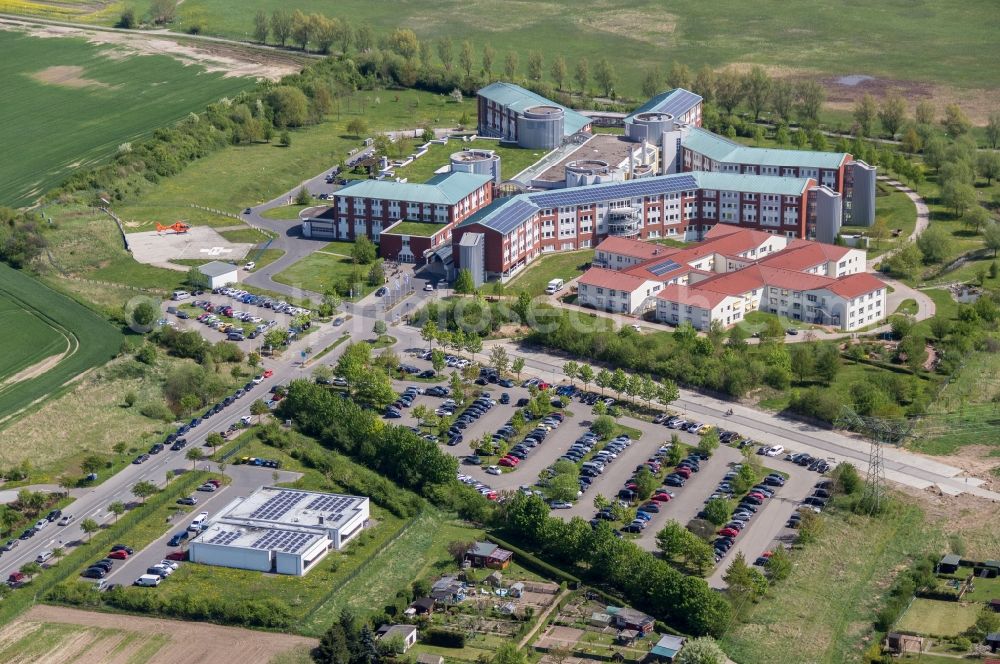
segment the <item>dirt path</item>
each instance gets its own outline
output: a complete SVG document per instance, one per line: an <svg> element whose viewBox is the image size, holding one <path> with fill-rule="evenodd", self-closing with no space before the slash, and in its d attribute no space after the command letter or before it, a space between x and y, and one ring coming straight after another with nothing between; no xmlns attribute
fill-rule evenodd
<svg viewBox="0 0 1000 664"><path fill-rule="evenodd" d="M147 635L151 633L162 634L169 640L148 660L149 664L201 664L205 662L239 662L243 664L267 664L277 655L297 647L314 647L317 640L293 635L262 632L209 624L84 611L62 607L37 605L6 629L18 629L17 625L27 622L60 623L141 633Z"/></svg>
<svg viewBox="0 0 1000 664"><path fill-rule="evenodd" d="M130 55L166 55L187 64L199 65L210 72L221 72L228 77L255 77L277 80L285 75L298 72L302 66L302 58L266 47L260 47L237 41L201 36L176 35L165 31L135 31L106 28L0 14L0 30L18 31L40 38L74 37L87 39L90 43L117 47L113 57L126 57Z"/></svg>

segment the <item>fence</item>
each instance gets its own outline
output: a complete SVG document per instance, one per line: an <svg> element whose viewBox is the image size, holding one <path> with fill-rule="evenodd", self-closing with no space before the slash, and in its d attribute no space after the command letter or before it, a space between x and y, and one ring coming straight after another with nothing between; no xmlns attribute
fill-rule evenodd
<svg viewBox="0 0 1000 664"><path fill-rule="evenodd" d="M189 203L190 207L206 211L222 216L228 217L242 221L241 217L236 214L205 206L193 203Z"/></svg>
<svg viewBox="0 0 1000 664"><path fill-rule="evenodd" d="M106 207L98 208L112 218L116 223L120 232L125 250L131 253L131 249L128 242L126 233L124 229L123 223L118 216Z"/></svg>

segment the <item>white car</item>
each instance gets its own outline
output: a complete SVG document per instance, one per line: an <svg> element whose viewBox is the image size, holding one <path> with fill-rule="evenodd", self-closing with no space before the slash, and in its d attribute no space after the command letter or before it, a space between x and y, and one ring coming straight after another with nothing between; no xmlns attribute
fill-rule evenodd
<svg viewBox="0 0 1000 664"><path fill-rule="evenodd" d="M500 467L496 465L492 465L486 468L486 473L493 475L501 475L502 471Z"/></svg>
<svg viewBox="0 0 1000 664"><path fill-rule="evenodd" d="M565 501L554 501L550 503L551 509L570 509L574 506L572 503Z"/></svg>
<svg viewBox="0 0 1000 664"><path fill-rule="evenodd" d="M423 291L434 291L435 287L433 283L429 282L427 282L424 287Z"/></svg>
<svg viewBox="0 0 1000 664"><path fill-rule="evenodd" d="M251 261L252 262L247 262L244 266L244 270L250 271L254 270L256 266L255 262Z"/></svg>
<svg viewBox="0 0 1000 664"><path fill-rule="evenodd" d="M258 385L262 383L264 379L263 375L256 375L252 380L252 381L254 385Z"/></svg>
<svg viewBox="0 0 1000 664"><path fill-rule="evenodd" d="M764 455L770 457L776 457L784 452L784 447L780 445L776 445L771 447L764 452Z"/></svg>
<svg viewBox="0 0 1000 664"><path fill-rule="evenodd" d="M177 562L168 560L163 560L157 565L160 566L167 567L173 570L179 569L179 565Z"/></svg>

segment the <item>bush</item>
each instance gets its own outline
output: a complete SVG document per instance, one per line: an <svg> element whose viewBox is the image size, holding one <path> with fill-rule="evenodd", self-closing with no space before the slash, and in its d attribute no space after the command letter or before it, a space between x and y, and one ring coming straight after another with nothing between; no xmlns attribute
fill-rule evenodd
<svg viewBox="0 0 1000 664"><path fill-rule="evenodd" d="M140 408L140 414L150 419L166 421L174 421L174 416L166 404L158 401L145 403Z"/></svg>
<svg viewBox="0 0 1000 664"><path fill-rule="evenodd" d="M424 632L423 641L428 644L441 647L456 648L465 648L466 637L463 633L445 629L437 628L430 628Z"/></svg>

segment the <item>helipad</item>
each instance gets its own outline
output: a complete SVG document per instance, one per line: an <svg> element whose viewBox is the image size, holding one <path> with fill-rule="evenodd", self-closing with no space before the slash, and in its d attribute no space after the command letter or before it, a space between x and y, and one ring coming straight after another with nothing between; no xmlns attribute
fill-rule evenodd
<svg viewBox="0 0 1000 664"><path fill-rule="evenodd" d="M128 244L135 259L139 262L178 269L188 269L184 266L166 265L169 261L179 259L238 261L242 260L254 245L247 243L235 243L227 240L211 227L193 226L185 233L176 233L172 231L131 233L127 235Z"/></svg>

